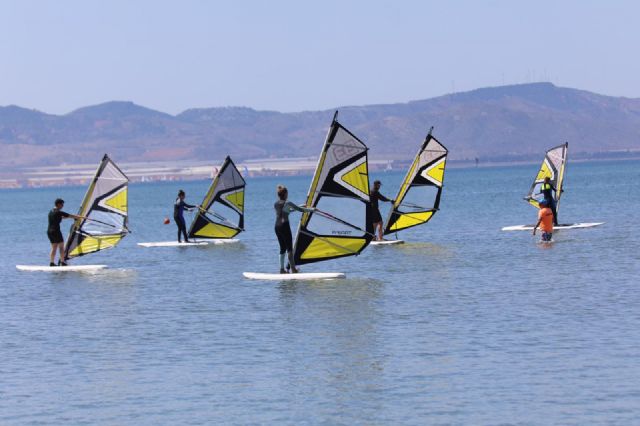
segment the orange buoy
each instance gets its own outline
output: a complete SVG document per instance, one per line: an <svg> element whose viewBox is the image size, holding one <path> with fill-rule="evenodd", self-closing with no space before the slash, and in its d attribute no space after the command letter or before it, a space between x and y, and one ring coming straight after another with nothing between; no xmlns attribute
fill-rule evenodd
<svg viewBox="0 0 640 426"><path fill-rule="evenodd" d="M170 224L170 219L167 217L165 217L163 223L166 225Z"/></svg>

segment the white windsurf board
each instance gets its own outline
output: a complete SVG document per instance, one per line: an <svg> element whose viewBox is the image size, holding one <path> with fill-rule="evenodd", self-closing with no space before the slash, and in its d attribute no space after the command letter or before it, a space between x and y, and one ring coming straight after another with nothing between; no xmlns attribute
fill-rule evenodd
<svg viewBox="0 0 640 426"><path fill-rule="evenodd" d="M300 273L290 274L268 273L243 272L243 276L248 279L280 281L285 280L316 280L339 279L347 277L344 273L331 272L329 273Z"/></svg>
<svg viewBox="0 0 640 426"><path fill-rule="evenodd" d="M223 244L231 244L240 242L240 240L238 239L213 239L209 240L211 244L218 244L216 245Z"/></svg>
<svg viewBox="0 0 640 426"><path fill-rule="evenodd" d="M377 241L379 240L374 240L369 243L372 245L377 246L392 245L399 244L403 244L404 242L404 240L383 240Z"/></svg>
<svg viewBox="0 0 640 426"><path fill-rule="evenodd" d="M195 242L191 242L187 243L185 242L169 241L164 242L152 242L138 243L139 246L146 247L176 247L199 246L204 246L210 243L202 241Z"/></svg>
<svg viewBox="0 0 640 426"><path fill-rule="evenodd" d="M187 242L168 241L162 242L152 242L136 243L140 246L149 248L150 247L177 247L200 246L205 246L210 244L217 245L235 243L241 241L237 239L211 239L209 240L202 240Z"/></svg>
<svg viewBox="0 0 640 426"><path fill-rule="evenodd" d="M583 223L565 224L561 224L554 227L554 231L560 230L575 229L589 228L597 226L604 224L604 222L597 222L593 223ZM503 227L501 231L532 231L535 225L531 224L529 225L519 225Z"/></svg>
<svg viewBox="0 0 640 426"><path fill-rule="evenodd" d="M79 265L57 266L33 265L16 265L16 268L21 271L44 272L53 272L57 273L62 272L89 272L96 271L102 269L107 268L107 265Z"/></svg>

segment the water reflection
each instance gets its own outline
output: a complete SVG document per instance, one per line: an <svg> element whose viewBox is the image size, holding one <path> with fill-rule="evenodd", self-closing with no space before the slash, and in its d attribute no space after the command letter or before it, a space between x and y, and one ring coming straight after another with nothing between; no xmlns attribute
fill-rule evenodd
<svg viewBox="0 0 640 426"><path fill-rule="evenodd" d="M283 324L288 334L294 337L293 350L287 354L290 374L297 379L289 381L300 392L321 392L338 407L345 405L356 393L374 389L380 386L384 365L384 350L379 330L384 319L380 307L385 286L381 281L366 279L346 279L342 280L307 282L286 282L279 286Z"/></svg>

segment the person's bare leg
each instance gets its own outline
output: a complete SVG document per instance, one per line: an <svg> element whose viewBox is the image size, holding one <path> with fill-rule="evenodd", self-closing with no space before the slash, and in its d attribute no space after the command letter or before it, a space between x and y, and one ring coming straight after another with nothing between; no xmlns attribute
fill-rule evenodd
<svg viewBox="0 0 640 426"><path fill-rule="evenodd" d="M58 244L59 248L59 261L63 263L65 262L64 257L64 242Z"/></svg>
<svg viewBox="0 0 640 426"><path fill-rule="evenodd" d="M57 249L58 244L51 243L50 260L50 264L54 264L55 262L55 256Z"/></svg>
<svg viewBox="0 0 640 426"><path fill-rule="evenodd" d="M288 254L288 256L289 264L291 269L291 273L298 273L298 271L295 265L294 260L293 253L289 251L287 254Z"/></svg>
<svg viewBox="0 0 640 426"><path fill-rule="evenodd" d="M377 240L380 241L384 240L383 239L383 233L382 226L382 222L378 222L374 224L374 228L376 229L377 236Z"/></svg>

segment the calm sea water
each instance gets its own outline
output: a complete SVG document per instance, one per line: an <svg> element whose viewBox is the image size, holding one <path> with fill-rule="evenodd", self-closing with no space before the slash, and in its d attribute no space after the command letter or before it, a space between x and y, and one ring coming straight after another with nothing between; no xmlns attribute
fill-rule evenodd
<svg viewBox="0 0 640 426"><path fill-rule="evenodd" d="M176 227L162 225L178 189L186 189L187 200L198 204L209 182L140 184L130 187L131 234L118 248L81 259L77 263L108 263L111 269L94 275L27 273L15 271L15 264L43 264L47 262L46 215L54 198L62 195L73 212L86 188L0 191L0 231L4 238L0 250L0 424L201 424L205 423L368 424L638 424L640 416L640 238L638 234L640 162L569 164L560 221L606 221L600 228L556 233L553 245L542 245L527 233L501 233L501 226L534 222L536 211L522 201L537 166L448 170L440 213L427 225L401 234L407 245L369 248L359 257L306 266L305 271L343 271L349 275L345 281L288 283L245 281L241 272L278 270L277 244L272 229L275 184L288 184L292 201L303 202L310 178L248 179L246 228L241 245L145 249L135 243L173 239ZM401 174L379 174L385 194L392 197Z"/></svg>

